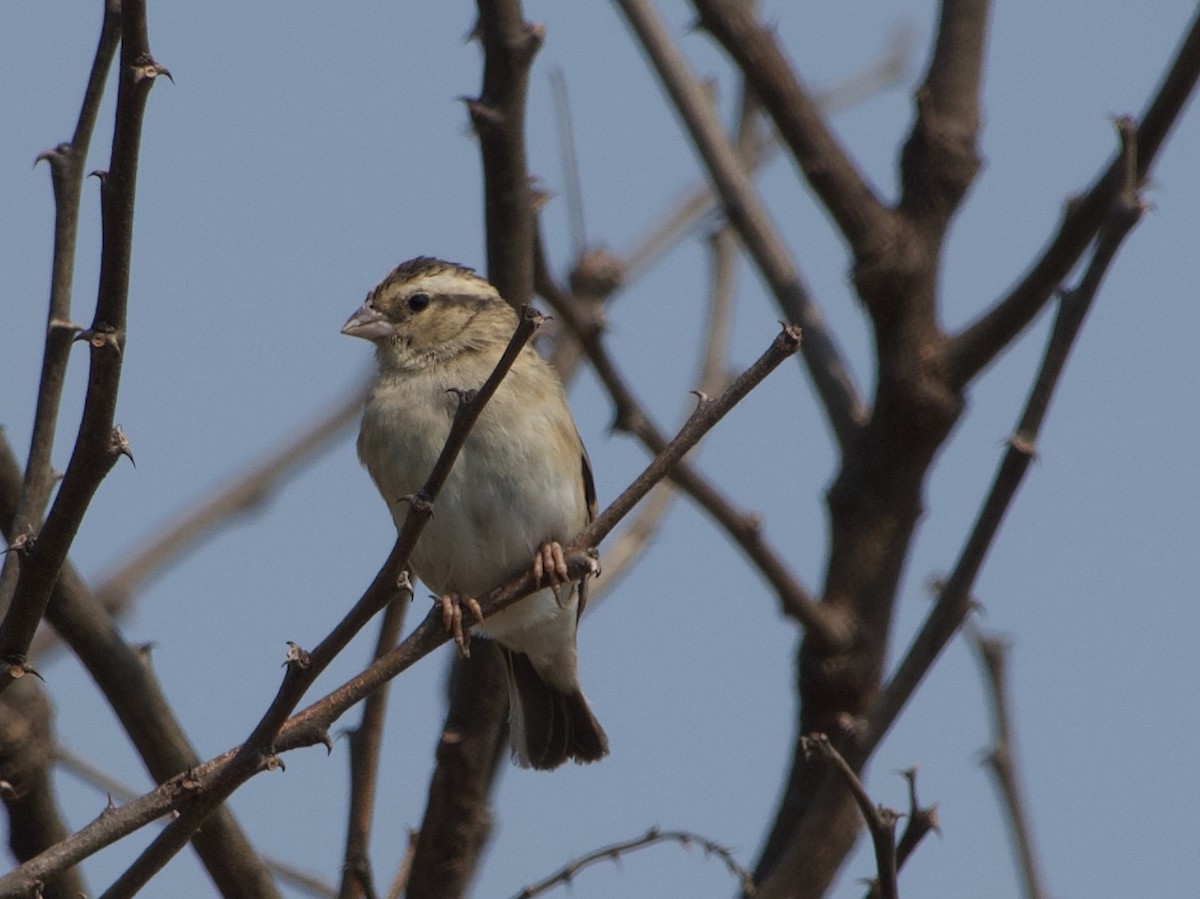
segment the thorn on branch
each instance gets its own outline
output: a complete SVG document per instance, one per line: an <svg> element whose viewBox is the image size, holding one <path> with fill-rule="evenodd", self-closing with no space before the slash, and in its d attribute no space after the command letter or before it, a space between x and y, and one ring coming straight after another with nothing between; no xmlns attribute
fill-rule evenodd
<svg viewBox="0 0 1200 899"><path fill-rule="evenodd" d="M118 355L122 354L116 329L104 323L98 323L94 327L82 330L75 336L74 341L86 340L93 349L99 350L110 346Z"/></svg>
<svg viewBox="0 0 1200 899"><path fill-rule="evenodd" d="M112 429L109 448L110 454L115 455L126 456L130 461L136 469L136 462L132 453L130 442L119 423Z"/></svg>
<svg viewBox="0 0 1200 899"><path fill-rule="evenodd" d="M475 399L477 395L477 390L473 388L468 389L464 388L451 387L446 389L446 393L453 395L457 400L460 406L470 405Z"/></svg>
<svg viewBox="0 0 1200 899"><path fill-rule="evenodd" d="M1009 437L1008 444L1013 450L1026 456L1036 461L1038 455L1036 444L1032 436L1021 431L1018 431Z"/></svg>
<svg viewBox="0 0 1200 899"><path fill-rule="evenodd" d="M16 553L18 557L23 558L27 556L33 547L37 540L37 534L32 532L24 532L15 536L3 553Z"/></svg>
<svg viewBox="0 0 1200 899"><path fill-rule="evenodd" d="M36 156L34 162L34 168L39 162L46 161L53 168L56 164L60 164L68 157L72 155L72 146L69 142L64 142L51 149L43 151Z"/></svg>
<svg viewBox="0 0 1200 899"><path fill-rule="evenodd" d="M32 675L44 683L45 679L41 676L39 672L32 667L24 655L13 655L0 660L0 664L11 679L16 680L28 674Z"/></svg>
<svg viewBox="0 0 1200 899"><path fill-rule="evenodd" d="M134 83L138 84L144 81L152 80L161 75L167 77L173 84L173 77L167 67L157 63L148 53L139 56L132 67L132 75Z"/></svg>
<svg viewBox="0 0 1200 899"><path fill-rule="evenodd" d="M283 666L302 670L308 667L310 660L309 653L293 641L288 641L287 645L289 649L284 661Z"/></svg>
<svg viewBox="0 0 1200 899"><path fill-rule="evenodd" d="M434 502L423 492L419 492L414 494L407 494L401 497L396 501L399 503L407 503L414 512L430 515L432 517L434 509Z"/></svg>
<svg viewBox="0 0 1200 899"><path fill-rule="evenodd" d="M501 129L505 121L503 114L499 109L486 103L481 99L474 99L462 97L476 131Z"/></svg>

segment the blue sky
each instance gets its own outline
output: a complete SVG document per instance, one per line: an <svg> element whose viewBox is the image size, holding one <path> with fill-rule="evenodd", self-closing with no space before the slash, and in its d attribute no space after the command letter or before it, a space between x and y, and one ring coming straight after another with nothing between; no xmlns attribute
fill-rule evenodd
<svg viewBox="0 0 1200 899"><path fill-rule="evenodd" d="M369 288L399 260L428 253L483 268L479 159L459 97L479 91L480 49L466 42L474 5L364 3L299 8L226 3L150 5L151 47L176 78L153 89L144 132L125 370L118 414L139 464L118 466L102 487L72 553L84 573L97 578L153 531L350 389L370 366L368 347L337 332ZM1200 569L1194 335L1200 332L1200 116L1191 108L1171 138L1146 191L1153 208L1120 253L1069 366L1030 473L977 585L986 627L1010 634L1019 748L1048 886L1055 895L1182 895L1200 876L1194 813L1200 794L1189 747L1196 746ZM580 632L584 685L614 747L604 764L546 774L507 770L497 793L497 833L477 893L507 896L578 854L658 825L699 830L754 862L792 744L794 627L704 514L680 501L641 566L617 583ZM234 526L150 586L125 624L130 641L155 643L154 663L177 713L206 757L241 741L276 690L286 640L314 645L362 591L392 543L392 524L346 437L258 515ZM1111 1L997 4L989 42L981 149L986 163L952 230L943 277L943 322L956 328L1000 296L1053 230L1065 198L1086 186L1116 146L1110 116L1140 112L1195 8L1182 0L1140 6ZM614 7L537 2L525 8L548 32L530 84L530 170L563 197L549 71L561 67L571 93L589 239L624 252L702 172ZM32 159L71 134L98 28L99 4L10 9L0 33L0 216L5 350L0 355L0 424L19 453L27 448L47 291L53 215L47 171ZM919 763L922 799L940 805L943 835L924 844L900 880L912 896L1013 896L1018 889L1004 826L980 760L990 734L980 675L965 642L953 643L873 761L869 788L878 801L904 807L904 782L891 772ZM826 542L822 492L835 472L831 443L798 365L790 364L757 391L706 441L700 467L763 520L806 584L819 587ZM803 78L818 87L868 65L898 23L914 30L914 67L905 84L836 117L834 128L883 196L894 196L897 146L906 133L936 11L930 2L766 5ZM936 464L896 620L895 657L928 610L927 582L951 566L1018 413L1045 337L1043 319L975 385L969 412ZM611 347L646 406L668 428L688 405L709 264L701 234L682 244L620 296L611 313ZM340 861L347 755L344 744L289 755L286 773L260 776L234 797L235 811L260 847L335 877ZM423 808L448 649L406 674L393 688L374 855L387 878ZM785 158L763 172L760 189L864 385L871 383L868 330L849 290L843 247ZM43 668L63 741L142 790L151 786L104 703L78 665L64 658ZM718 863L665 846L579 876L574 896L729 896L734 886ZM646 462L640 448L609 431L611 409L586 374L572 388L572 404L593 460L602 501L613 498ZM775 311L752 269L743 265L731 364L748 365L775 335ZM698 73L720 78L723 109L736 99L726 64L681 3L661 5ZM94 183L85 190L74 317L88 320L97 278L98 204ZM75 352L55 463L66 464L87 374L83 351ZM186 852L146 894L205 895L205 876ZM128 862L150 832L88 862L89 886L99 892ZM76 828L99 812L105 797L62 776L63 801ZM552 261L561 272L573 252L562 198L545 212ZM371 650L364 638L317 685L321 693L355 673ZM860 850L835 893L858 897L872 860ZM103 113L88 168L106 166L112 105Z"/></svg>

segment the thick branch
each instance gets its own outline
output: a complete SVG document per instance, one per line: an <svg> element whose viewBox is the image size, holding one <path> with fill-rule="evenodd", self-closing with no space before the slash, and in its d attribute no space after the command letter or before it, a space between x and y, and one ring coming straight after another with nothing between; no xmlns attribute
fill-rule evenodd
<svg viewBox="0 0 1200 899"><path fill-rule="evenodd" d="M529 302L533 295L532 267L535 224L534 209L526 162L524 128L528 73L533 59L544 39L544 29L524 22L519 0L478 0L479 18L475 33L484 46L483 90L478 100L468 101L468 110L480 141L484 180L488 279L514 308Z"/></svg>
<svg viewBox="0 0 1200 899"><path fill-rule="evenodd" d="M774 122L800 170L837 223L857 259L874 259L890 242L894 224L891 211L880 202L827 125L817 101L800 82L772 34L755 20L751 6L735 0L693 0L702 26L712 33L734 60Z"/></svg>
<svg viewBox="0 0 1200 899"><path fill-rule="evenodd" d="M988 0L946 0L942 5L936 42L927 75L916 96L917 116L901 157L902 196L900 206L909 222L940 237L979 169L980 161L975 146L980 124L979 99L989 7Z"/></svg>
<svg viewBox="0 0 1200 899"><path fill-rule="evenodd" d="M860 758L866 758L878 744L951 637L956 633L969 611L971 589L1033 457L1040 429L1080 328L1121 243L1140 218L1143 208L1137 192L1140 179L1134 123L1128 118L1117 122L1122 140L1122 185L1079 287L1063 295L1047 347L1024 410L975 523L951 575L942 587L937 601L894 675L868 711L866 729L857 751Z"/></svg>

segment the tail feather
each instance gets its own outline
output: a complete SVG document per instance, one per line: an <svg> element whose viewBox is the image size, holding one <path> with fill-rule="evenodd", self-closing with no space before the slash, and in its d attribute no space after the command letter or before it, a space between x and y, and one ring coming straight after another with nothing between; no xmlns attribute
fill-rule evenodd
<svg viewBox="0 0 1200 899"><path fill-rule="evenodd" d="M560 690L545 681L539 674L526 654L505 649L508 668L511 712L510 735L516 760L521 766L545 770L556 768L570 759L582 764L597 761L608 754L607 737L577 686L571 691Z"/></svg>

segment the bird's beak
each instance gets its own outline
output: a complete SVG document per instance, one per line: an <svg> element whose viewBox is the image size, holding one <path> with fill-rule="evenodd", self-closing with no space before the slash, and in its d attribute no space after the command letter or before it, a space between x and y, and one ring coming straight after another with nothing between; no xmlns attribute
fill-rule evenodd
<svg viewBox="0 0 1200 899"><path fill-rule="evenodd" d="M385 339L394 336L395 332L393 326L382 313L365 302L350 318L341 329L342 334L374 341Z"/></svg>

